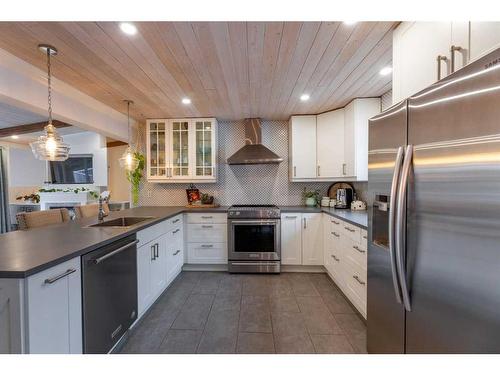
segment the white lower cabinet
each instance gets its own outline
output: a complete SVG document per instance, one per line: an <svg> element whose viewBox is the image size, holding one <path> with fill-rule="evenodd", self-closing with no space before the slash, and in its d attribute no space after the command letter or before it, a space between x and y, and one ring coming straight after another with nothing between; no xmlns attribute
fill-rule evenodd
<svg viewBox="0 0 500 375"><path fill-rule="evenodd" d="M138 294L138 315L141 316L175 278L181 271L184 261L184 256L183 225L182 214L178 216L140 231L137 236L140 240L141 245L137 250L137 272Z"/></svg>
<svg viewBox="0 0 500 375"><path fill-rule="evenodd" d="M321 222L322 213L294 213L290 212L281 214L281 264L286 265L323 265L323 240L322 236L323 230Z"/></svg>
<svg viewBox="0 0 500 375"><path fill-rule="evenodd" d="M302 213L287 213L281 215L281 264L286 265L302 265Z"/></svg>
<svg viewBox="0 0 500 375"><path fill-rule="evenodd" d="M367 277L367 234L365 230L337 218L332 217L328 215L324 215L323 219L324 237L324 265L330 276L345 295L366 319Z"/></svg>
<svg viewBox="0 0 500 375"><path fill-rule="evenodd" d="M82 353L82 317L81 294L81 277L80 256L26 278L26 311L27 315L26 328L27 332L26 353L75 354Z"/></svg>
<svg viewBox="0 0 500 375"><path fill-rule="evenodd" d="M322 220L321 222L322 214L320 213L302 213L302 265L323 265L323 239Z"/></svg>
<svg viewBox="0 0 500 375"><path fill-rule="evenodd" d="M187 263L192 264L227 264L227 213L187 213Z"/></svg>

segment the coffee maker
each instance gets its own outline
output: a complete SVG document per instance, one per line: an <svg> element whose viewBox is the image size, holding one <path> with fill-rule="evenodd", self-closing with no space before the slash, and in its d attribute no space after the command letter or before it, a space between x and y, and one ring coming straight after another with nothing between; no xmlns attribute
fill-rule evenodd
<svg viewBox="0 0 500 375"><path fill-rule="evenodd" d="M351 203L353 200L353 189L349 188L338 188L336 192L336 203L335 208L340 209L345 209L350 208Z"/></svg>

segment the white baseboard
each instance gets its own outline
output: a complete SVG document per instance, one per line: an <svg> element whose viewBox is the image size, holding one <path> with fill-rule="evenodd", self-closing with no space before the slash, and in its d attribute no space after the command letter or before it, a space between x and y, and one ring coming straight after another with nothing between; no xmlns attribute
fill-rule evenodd
<svg viewBox="0 0 500 375"><path fill-rule="evenodd" d="M182 271L218 271L227 272L228 268L227 264L184 264ZM315 266L293 265L281 265L281 272L294 272L317 273L326 273L324 266Z"/></svg>

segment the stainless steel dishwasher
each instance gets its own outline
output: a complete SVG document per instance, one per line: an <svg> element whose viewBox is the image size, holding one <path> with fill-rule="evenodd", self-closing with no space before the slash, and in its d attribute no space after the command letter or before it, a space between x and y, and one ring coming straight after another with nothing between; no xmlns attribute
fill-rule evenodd
<svg viewBox="0 0 500 375"><path fill-rule="evenodd" d="M138 242L134 234L105 246L82 256L83 302L83 313L84 353L108 353L137 318L137 277L136 246Z"/></svg>

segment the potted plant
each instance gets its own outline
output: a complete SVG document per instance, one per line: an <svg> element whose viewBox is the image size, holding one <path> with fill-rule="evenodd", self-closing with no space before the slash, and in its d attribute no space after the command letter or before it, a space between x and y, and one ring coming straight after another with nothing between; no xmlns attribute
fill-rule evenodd
<svg viewBox="0 0 500 375"><path fill-rule="evenodd" d="M305 201L305 205L308 206L315 206L318 204L319 200L320 194L319 190L307 191L305 187L302 195Z"/></svg>
<svg viewBox="0 0 500 375"><path fill-rule="evenodd" d="M138 205L139 194L139 190L140 182L142 178L145 165L145 160L144 155L138 152L134 152L134 157L139 160L138 166L134 170L126 172L127 179L131 183L132 187L132 200L134 205Z"/></svg>

